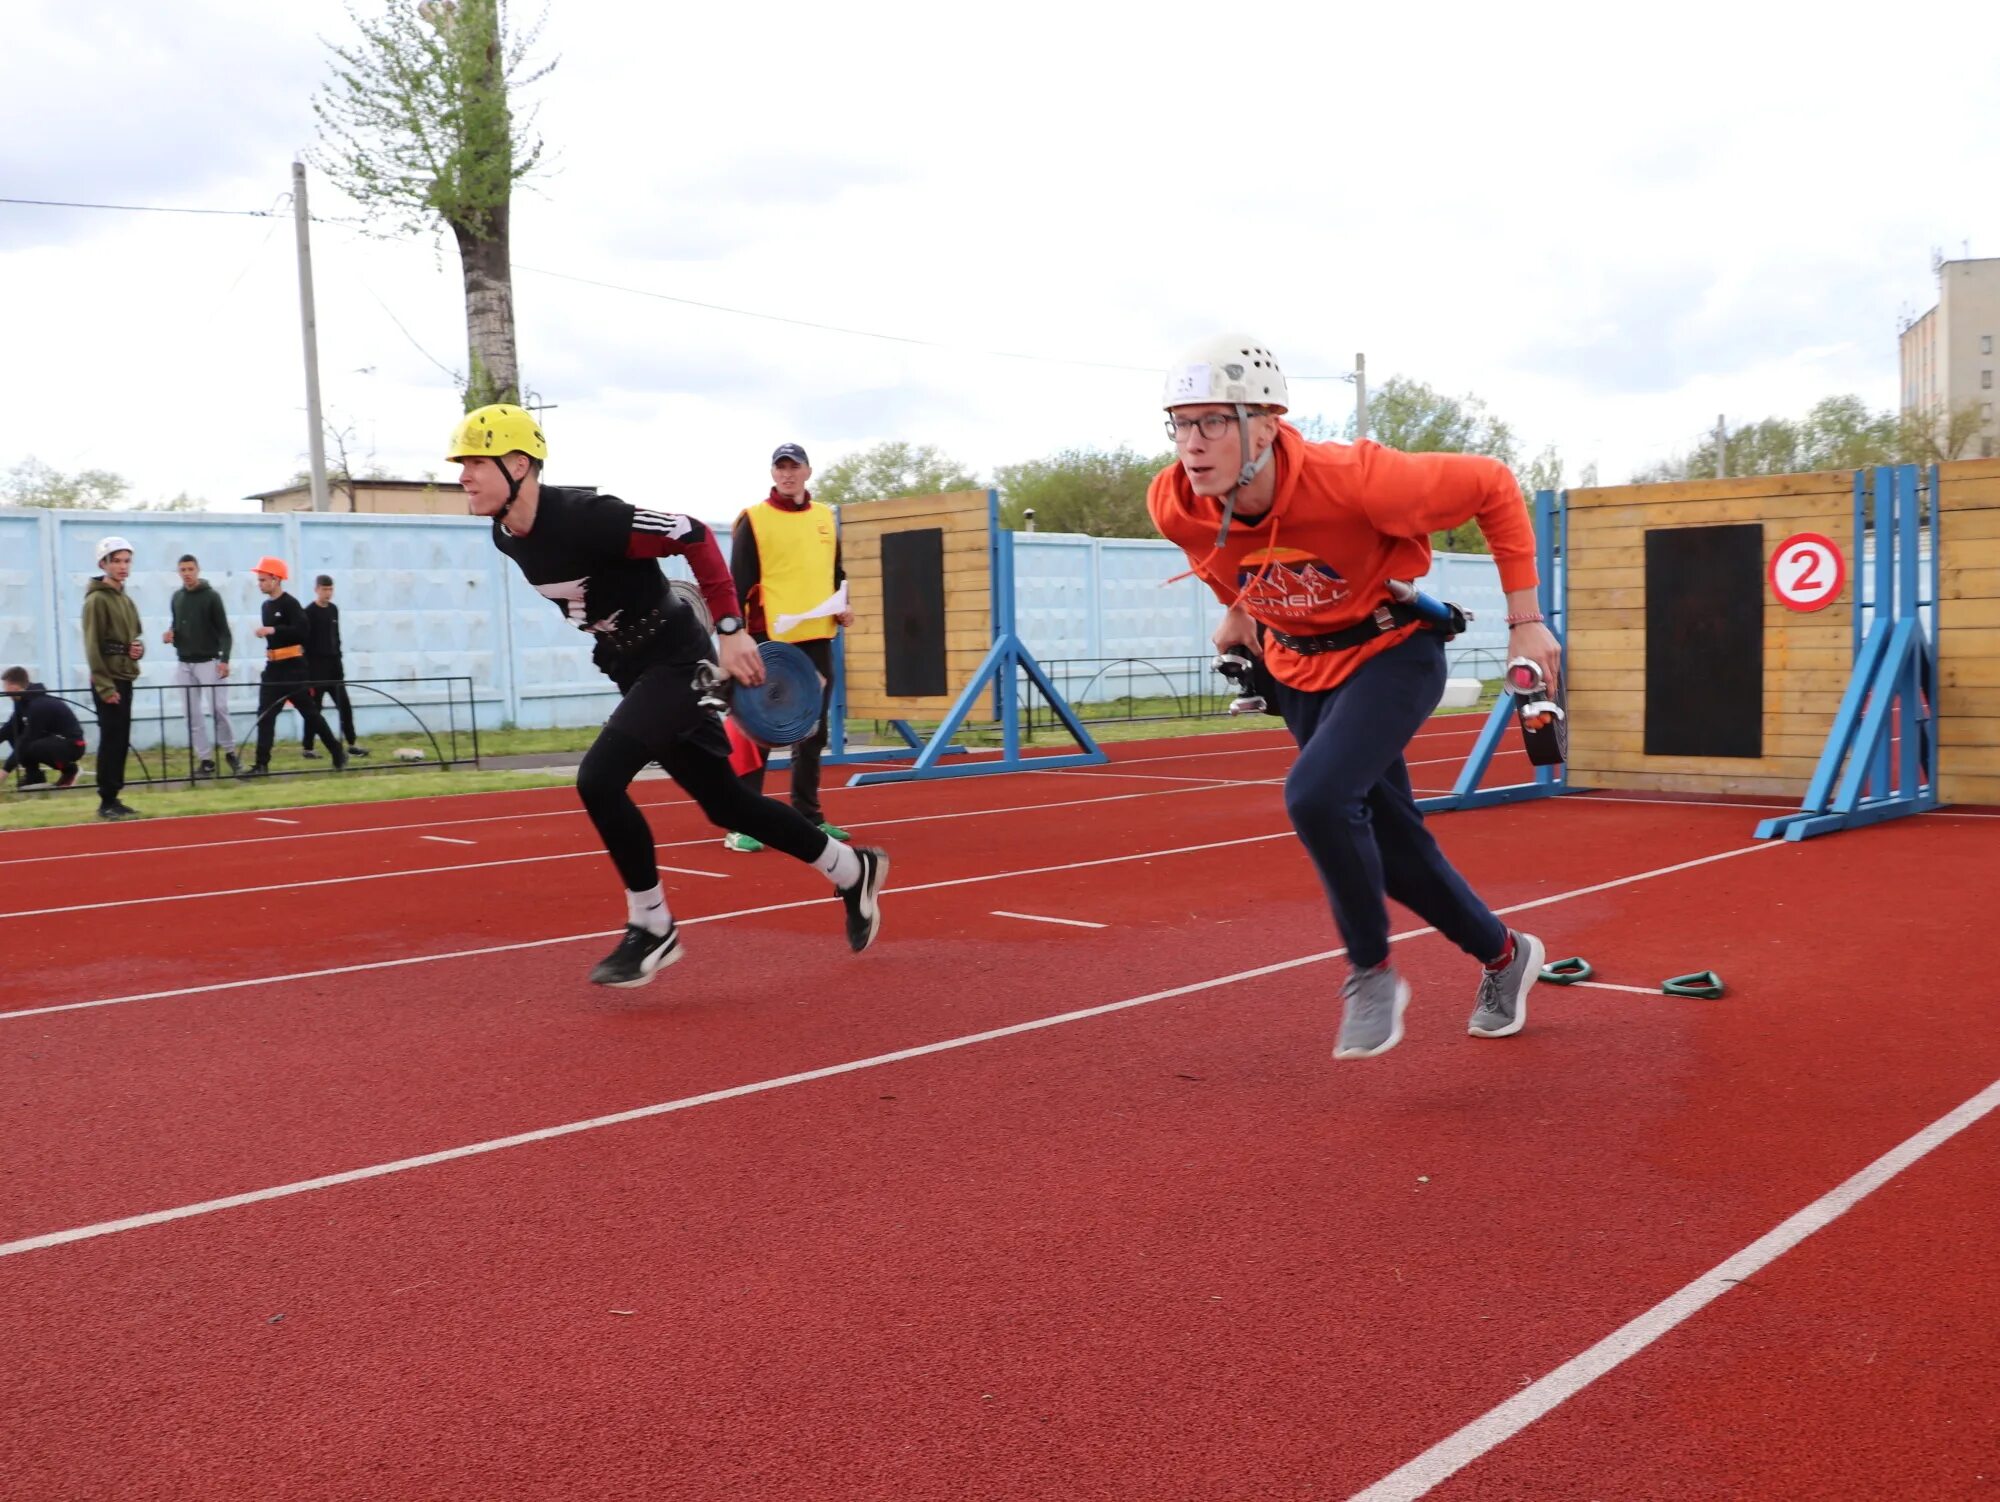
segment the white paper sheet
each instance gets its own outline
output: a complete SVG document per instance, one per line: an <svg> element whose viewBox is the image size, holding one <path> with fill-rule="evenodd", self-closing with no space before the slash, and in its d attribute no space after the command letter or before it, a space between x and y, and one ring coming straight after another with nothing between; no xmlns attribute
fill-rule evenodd
<svg viewBox="0 0 2000 1502"><path fill-rule="evenodd" d="M798 614L781 614L776 617L772 629L774 635L781 635L801 623L810 620L835 616L849 610L847 588L844 583L833 595L819 605Z"/></svg>

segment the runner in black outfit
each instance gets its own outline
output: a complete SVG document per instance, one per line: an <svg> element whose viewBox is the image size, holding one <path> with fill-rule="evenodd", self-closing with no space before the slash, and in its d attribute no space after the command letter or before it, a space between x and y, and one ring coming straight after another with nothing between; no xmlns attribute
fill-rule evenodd
<svg viewBox="0 0 2000 1502"><path fill-rule="evenodd" d="M616 497L541 485L547 445L533 417L520 407L501 403L469 412L454 432L447 458L458 464L471 513L493 519L493 544L517 563L528 582L580 629L595 634L594 663L618 685L622 699L579 767L578 791L627 889L628 925L619 946L590 972L595 984L637 987L680 957L681 945L659 882L652 832L627 788L647 762L658 761L719 829L741 831L827 875L844 900L848 942L857 953L870 945L880 926L879 896L890 864L884 851L835 842L788 806L748 792L729 768L730 746L705 684L718 654L721 676L752 686L763 680L763 661L743 629L733 582L709 528L692 517L635 506ZM657 560L670 554L688 558L721 638L720 654L689 606L672 595Z"/></svg>

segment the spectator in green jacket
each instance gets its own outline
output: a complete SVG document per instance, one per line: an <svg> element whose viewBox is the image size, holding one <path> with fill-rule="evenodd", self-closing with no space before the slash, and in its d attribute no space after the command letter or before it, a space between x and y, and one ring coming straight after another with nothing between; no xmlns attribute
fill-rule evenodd
<svg viewBox="0 0 2000 1502"><path fill-rule="evenodd" d="M111 820L135 817L137 812L120 801L130 743L133 690L144 650L139 612L124 588L132 568L133 551L129 540L111 535L98 543L97 560L102 573L90 582L83 601L82 628L99 726L96 779L100 803L98 817Z"/></svg>
<svg viewBox="0 0 2000 1502"><path fill-rule="evenodd" d="M216 776L214 752L219 747L233 774L241 770L226 700L232 640L226 609L218 592L200 575L198 559L187 553L177 562L182 584L170 601L171 626L161 640L174 648L178 659L173 685L181 691L189 727L190 743L198 762L197 776Z"/></svg>

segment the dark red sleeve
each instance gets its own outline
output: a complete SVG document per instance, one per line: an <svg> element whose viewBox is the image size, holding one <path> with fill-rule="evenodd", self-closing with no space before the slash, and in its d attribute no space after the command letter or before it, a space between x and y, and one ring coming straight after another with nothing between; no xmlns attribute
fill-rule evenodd
<svg viewBox="0 0 2000 1502"><path fill-rule="evenodd" d="M712 620L719 620L724 616L741 616L740 604L731 574L711 531L703 527L699 541L687 546L683 554L687 559L701 589Z"/></svg>
<svg viewBox="0 0 2000 1502"><path fill-rule="evenodd" d="M713 619L741 614L734 582L710 528L696 518L670 513L650 512L636 509L636 516L626 542L626 556L635 559L654 559L676 555L687 559Z"/></svg>

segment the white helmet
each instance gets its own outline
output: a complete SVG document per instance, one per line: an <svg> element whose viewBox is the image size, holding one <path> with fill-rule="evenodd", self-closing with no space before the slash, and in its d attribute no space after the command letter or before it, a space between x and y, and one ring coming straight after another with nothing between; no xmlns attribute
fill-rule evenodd
<svg viewBox="0 0 2000 1502"><path fill-rule="evenodd" d="M1167 372L1163 402L1165 408L1204 403L1230 403L1282 412L1288 411L1288 385L1275 357L1261 341L1247 334L1222 334L1205 339L1186 351Z"/></svg>
<svg viewBox="0 0 2000 1502"><path fill-rule="evenodd" d="M132 543L124 537L113 535L102 538L96 547L96 563L101 566L108 556L118 551L134 552Z"/></svg>

